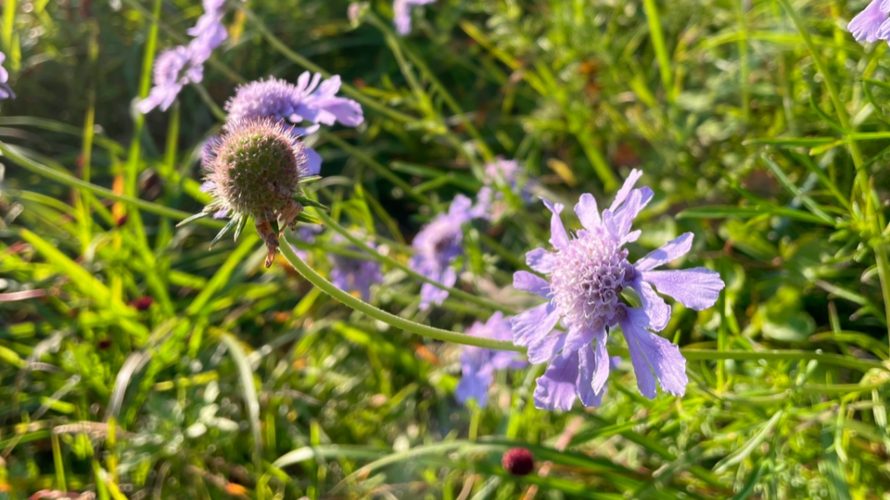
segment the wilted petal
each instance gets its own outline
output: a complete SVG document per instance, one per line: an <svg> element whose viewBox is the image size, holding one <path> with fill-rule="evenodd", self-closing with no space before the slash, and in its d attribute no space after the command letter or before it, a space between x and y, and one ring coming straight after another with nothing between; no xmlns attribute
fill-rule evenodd
<svg viewBox="0 0 890 500"><path fill-rule="evenodd" d="M713 305L716 301L720 292L724 287L724 283L717 272L700 267L691 269L660 271L647 271L642 273L642 279L653 285L659 292L670 296L692 309L700 311Z"/></svg>
<svg viewBox="0 0 890 500"><path fill-rule="evenodd" d="M652 333L646 328L648 320L644 312L638 309L628 309L626 317L620 322L627 344L640 392L645 396L651 399L656 396L656 379L665 391L672 394L682 396L688 381L685 371L685 360L678 348L666 339Z"/></svg>
<svg viewBox="0 0 890 500"><path fill-rule="evenodd" d="M633 266L639 271L648 271L681 257L690 251L694 236L692 232L688 232L683 234L659 248L651 252L641 259L640 258Z"/></svg>
<svg viewBox="0 0 890 500"><path fill-rule="evenodd" d="M578 354L574 352L564 354L554 358L544 374L538 378L534 396L535 406L540 409L558 410L567 411L571 409L576 397L576 386L579 369L579 363Z"/></svg>

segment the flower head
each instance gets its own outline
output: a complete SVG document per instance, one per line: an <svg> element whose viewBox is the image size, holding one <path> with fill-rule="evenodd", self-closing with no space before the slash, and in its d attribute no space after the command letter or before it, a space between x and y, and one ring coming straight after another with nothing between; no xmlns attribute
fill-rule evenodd
<svg viewBox="0 0 890 500"><path fill-rule="evenodd" d="M655 270L663 265L684 255L691 249L693 235L687 232L631 265L625 245L638 239L640 230L631 231L633 220L651 200L653 193L648 187L633 188L642 173L634 169L610 206L600 214L595 199L589 194L582 195L574 210L584 228L573 234L567 233L561 220L562 205L544 201L551 213L551 252L539 248L526 253L527 264L547 279L523 270L514 274L514 287L545 297L547 302L522 313L512 320L513 342L527 347L531 363L549 363L545 374L536 381L535 402L539 408L569 410L577 395L585 406L597 406L601 401L610 367L606 344L608 334L620 327L627 343L640 392L649 399L656 396L656 381L667 393L683 395L686 387L685 360L677 347L653 332L662 330L670 319L671 310L658 293L670 296L692 309L701 310L713 305L725 284L716 272L703 268L679 270ZM632 290L640 301L640 307L631 306L621 295ZM560 322L565 331L554 331Z"/></svg>
<svg viewBox="0 0 890 500"><path fill-rule="evenodd" d="M253 216L258 230L269 250L266 262L268 268L277 250L280 227L294 226L302 208L296 198L300 193L300 183L304 178L318 174L309 167L304 147L295 134L282 124L269 120L252 120L230 126L223 135L216 139L203 159L206 189L214 197L214 201L204 209L204 213L224 213L232 217L231 226L240 228L247 216Z"/></svg>
<svg viewBox="0 0 890 500"><path fill-rule="evenodd" d="M465 196L459 195L454 198L447 213L441 214L436 217L416 235L412 243L415 253L409 264L412 269L426 277L451 288L457 282L457 273L452 264L463 252L463 225L473 219L471 200ZM421 288L421 309L427 309L430 305L442 303L448 297L448 292L425 282Z"/></svg>
<svg viewBox="0 0 890 500"><path fill-rule="evenodd" d="M193 38L188 44L174 47L160 53L155 60L153 75L153 86L148 96L137 104L137 109L144 114L157 107L164 111L170 107L185 85L199 83L203 80L203 67L213 52L227 37L227 32L222 22L225 0L203 0L204 12L195 25L186 32Z"/></svg>
<svg viewBox="0 0 890 500"><path fill-rule="evenodd" d="M879 40L888 40L890 34L890 0L872 0L865 9L852 19L847 26L847 28L857 41L870 43Z"/></svg>
<svg viewBox="0 0 890 500"><path fill-rule="evenodd" d="M488 390L493 380L494 372L498 370L521 368L527 364L520 358L518 353L509 351L497 351L474 346L464 346L461 355L461 364L462 376L456 391L457 400L463 403L473 398L481 408L487 406ZM504 317L502 313L496 311L486 323L476 322L466 331L467 334L478 337L509 341L512 337L509 319Z"/></svg>
<svg viewBox="0 0 890 500"><path fill-rule="evenodd" d="M296 86L282 79L272 78L251 82L238 87L234 96L227 102L226 107L230 121L236 122L244 120L267 117L297 125L305 121L316 126L305 129L308 134L318 129L317 125L332 125L339 121L343 125L354 127L363 123L363 111L356 101L336 96L341 86L340 77L336 75L323 81L322 74L305 72L299 76Z"/></svg>
<svg viewBox="0 0 890 500"><path fill-rule="evenodd" d="M4 53L0 51L0 100L12 98L15 98L15 94L7 82L9 76L7 71L2 65L6 57Z"/></svg>
<svg viewBox="0 0 890 500"><path fill-rule="evenodd" d="M329 259L332 266L331 279L334 285L344 290L358 292L366 302L370 297L370 286L382 282L383 278L380 264L376 260L364 259L331 253ZM337 235L332 239L336 243L342 243L345 239ZM350 250L358 251L358 247L350 246Z"/></svg>
<svg viewBox="0 0 890 500"><path fill-rule="evenodd" d="M411 30L411 9L413 6L430 4L436 0L394 0L393 4L394 18L394 22L397 32L402 36L409 34Z"/></svg>

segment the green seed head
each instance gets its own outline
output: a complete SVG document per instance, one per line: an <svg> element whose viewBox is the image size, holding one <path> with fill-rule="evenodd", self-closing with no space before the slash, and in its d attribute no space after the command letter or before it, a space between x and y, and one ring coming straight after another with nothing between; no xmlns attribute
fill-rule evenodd
<svg viewBox="0 0 890 500"><path fill-rule="evenodd" d="M294 203L293 199L299 188L300 174L306 162L306 156L303 145L291 132L281 125L267 120L248 122L231 127L217 142L205 159L205 169L212 188L222 206L236 213L252 215L257 218L269 218L288 210Z"/></svg>

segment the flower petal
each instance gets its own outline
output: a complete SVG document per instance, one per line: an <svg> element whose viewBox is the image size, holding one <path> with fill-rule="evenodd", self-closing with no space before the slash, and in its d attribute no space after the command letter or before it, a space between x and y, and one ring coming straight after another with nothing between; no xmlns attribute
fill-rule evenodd
<svg viewBox="0 0 890 500"><path fill-rule="evenodd" d="M526 262L530 268L539 273L548 274L553 270L554 263L553 254L542 248L536 248L526 253Z"/></svg>
<svg viewBox="0 0 890 500"><path fill-rule="evenodd" d="M575 351L592 342L596 336L600 336L604 335L604 331L597 332L583 328L570 328L566 339L564 348L568 351Z"/></svg>
<svg viewBox="0 0 890 500"><path fill-rule="evenodd" d="M543 409L567 411L571 409L576 397L576 384L579 368L578 353L567 353L554 358L544 374L537 379L534 399L536 408Z"/></svg>
<svg viewBox="0 0 890 500"><path fill-rule="evenodd" d="M605 393L604 386L609 374L609 362L607 354L600 354L605 352L605 342L597 342L596 345L590 344L578 351L579 361L579 374L576 383L576 391L583 404L589 407L595 407L600 405L602 397Z"/></svg>
<svg viewBox="0 0 890 500"><path fill-rule="evenodd" d="M306 162L302 167L303 172L300 173L307 176L312 176L319 175L321 169L322 159L320 155L313 148L305 147Z"/></svg>
<svg viewBox="0 0 890 500"><path fill-rule="evenodd" d="M642 279L653 285L659 292L670 296L692 309L700 311L712 306L716 301L720 292L725 286L718 273L709 269L700 267L690 269L663 271L647 271L642 273Z"/></svg>
<svg viewBox="0 0 890 500"><path fill-rule="evenodd" d="M539 364L547 362L557 356L557 354L563 351L567 335L563 333L556 334L550 333L536 339L529 344L527 350L527 355L529 363L534 364Z"/></svg>
<svg viewBox="0 0 890 500"><path fill-rule="evenodd" d="M547 281L536 275L526 271L518 271L514 273L513 281L513 285L516 289L530 292L546 298L550 291L549 283Z"/></svg>
<svg viewBox="0 0 890 500"><path fill-rule="evenodd" d="M488 372L465 372L461 378L456 390L455 395L458 401L465 404L469 399L474 399L480 407L484 408L487 404L488 396L488 390L492 382L492 375L489 370Z"/></svg>
<svg viewBox="0 0 890 500"><path fill-rule="evenodd" d="M645 396L651 399L656 396L656 378L660 383L664 391L676 395L683 396L688 381L685 371L686 362L679 349L668 340L650 332L647 328L648 319L643 311L638 309L627 309L627 315L620 323L626 340L640 392Z"/></svg>
<svg viewBox="0 0 890 500"><path fill-rule="evenodd" d="M688 232L683 234L659 248L651 252L636 262L633 266L639 271L648 271L659 267L684 255L690 251L694 236L692 232Z"/></svg>
<svg viewBox="0 0 890 500"><path fill-rule="evenodd" d="M592 231L602 223L595 198L590 193L585 193L580 196L578 203L575 205L574 210L580 221L585 228Z"/></svg>
<svg viewBox="0 0 890 500"><path fill-rule="evenodd" d="M517 345L524 346L528 346L532 343L537 341L542 337L552 331L559 319L558 313L553 305L549 302L527 310L512 318L510 322L513 335L513 340Z"/></svg>
<svg viewBox="0 0 890 500"><path fill-rule="evenodd" d="M671 316L671 308L666 303L655 291L650 284L639 279L633 286L640 296L644 310L649 319L649 327L656 331L662 331L669 321Z"/></svg>
<svg viewBox="0 0 890 500"><path fill-rule="evenodd" d="M553 246L558 249L561 249L567 246L569 241L567 233L561 220L560 215L564 207L562 204L548 201L550 200L542 199L546 207L552 212L551 221L551 234L550 241Z"/></svg>
<svg viewBox="0 0 890 500"><path fill-rule="evenodd" d="M614 213L625 201L636 183L642 175L642 172L638 169L633 169L625 180L625 182L616 194L614 199L608 210Z"/></svg>

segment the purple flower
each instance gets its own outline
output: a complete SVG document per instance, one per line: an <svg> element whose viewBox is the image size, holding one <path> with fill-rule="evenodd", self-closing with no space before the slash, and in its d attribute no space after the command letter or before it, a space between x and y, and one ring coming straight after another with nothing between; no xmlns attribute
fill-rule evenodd
<svg viewBox="0 0 890 500"><path fill-rule="evenodd" d="M225 0L203 0L204 11L195 25L186 32L194 38L186 45L173 47L159 54L154 62L153 86L148 96L137 104L137 109L144 114L158 107L164 112L170 107L185 85L202 82L203 76L203 67L213 52L227 37L227 32L222 22Z"/></svg>
<svg viewBox="0 0 890 500"><path fill-rule="evenodd" d="M852 19L847 26L847 28L857 41L870 43L879 40L887 40L890 33L890 23L888 19L890 12L890 0L872 0L865 9Z"/></svg>
<svg viewBox="0 0 890 500"><path fill-rule="evenodd" d="M383 278L379 262L331 253L329 259L332 266L331 279L334 285L343 290L359 292L363 300L367 301L370 297L370 286L382 282ZM337 235L331 240L335 243L342 243L345 239ZM347 247L353 251L360 251L354 246Z"/></svg>
<svg viewBox="0 0 890 500"><path fill-rule="evenodd" d="M303 130L306 134L316 131L319 124L330 126L339 121L343 125L354 127L363 123L363 112L361 107L356 101L336 96L341 86L340 77L336 75L323 81L321 74L305 72L299 76L296 86L282 79L273 78L255 81L238 87L234 96L227 102L226 107L230 121L267 117L297 125L305 121L315 125Z"/></svg>
<svg viewBox="0 0 890 500"><path fill-rule="evenodd" d="M507 205L504 200L504 190L508 190L518 196L522 202L527 203L532 200L531 188L535 184L524 178L524 173L517 161L498 158L494 161L485 166L485 173L484 184L477 195L476 202L473 208L473 213L477 217L496 222L502 218L508 209Z"/></svg>
<svg viewBox="0 0 890 500"><path fill-rule="evenodd" d="M609 208L599 213L595 199L589 194L583 194L574 209L584 228L572 235L567 233L559 216L564 206L544 201L551 213L551 253L539 247L526 254L527 263L538 274L522 271L514 273L514 287L545 297L547 302L521 313L511 321L514 343L527 347L530 363L549 363L545 374L538 379L534 397L538 408L570 410L577 395L585 406L599 406L611 366L606 347L607 335L619 325L627 343L639 390L646 397L655 398L657 382L668 394L683 395L686 387L685 360L677 347L655 333L667 325L672 311L658 293L670 296L692 309L701 310L714 304L724 283L716 272L703 268L676 270L655 270L686 254L691 248L693 234L685 233L631 265L624 245L637 240L641 231L631 231L633 220L653 197L649 187L633 188L642 172L633 170ZM634 291L641 305L635 308L622 300L622 291ZM554 331L560 322L565 331Z"/></svg>
<svg viewBox="0 0 890 500"><path fill-rule="evenodd" d="M137 104L137 109L144 114L158 107L164 112L170 107L184 86L190 83L199 83L203 78L203 66L194 64L192 54L187 46L178 46L160 53L154 62L153 75L153 86L148 96Z"/></svg>
<svg viewBox="0 0 890 500"><path fill-rule="evenodd" d="M2 65L6 57L4 53L0 51L0 100L6 99L15 98L15 94L7 82L9 76L7 71Z"/></svg>
<svg viewBox="0 0 890 500"><path fill-rule="evenodd" d="M456 397L461 403L465 403L470 399L475 399L479 407L485 407L487 403L487 392L493 380L494 371L498 370L523 368L527 363L516 352L492 350L474 346L464 346L461 355L461 364L462 376L456 391ZM478 337L509 341L512 337L509 319L504 317L502 313L496 311L486 323L476 322L466 331L467 334Z"/></svg>
<svg viewBox="0 0 890 500"><path fill-rule="evenodd" d="M397 32L402 36L409 34L411 30L411 9L413 6L430 4L436 0L394 0L393 4L394 18L394 22Z"/></svg>
<svg viewBox="0 0 890 500"><path fill-rule="evenodd" d="M459 195L454 198L447 213L438 215L416 235L412 243L415 253L409 262L410 268L426 277L451 288L457 281L457 272L452 264L463 252L463 225L473 219L471 200L465 196ZM421 309L425 310L431 306L440 304L448 297L448 292L428 283L424 283L421 288Z"/></svg>

